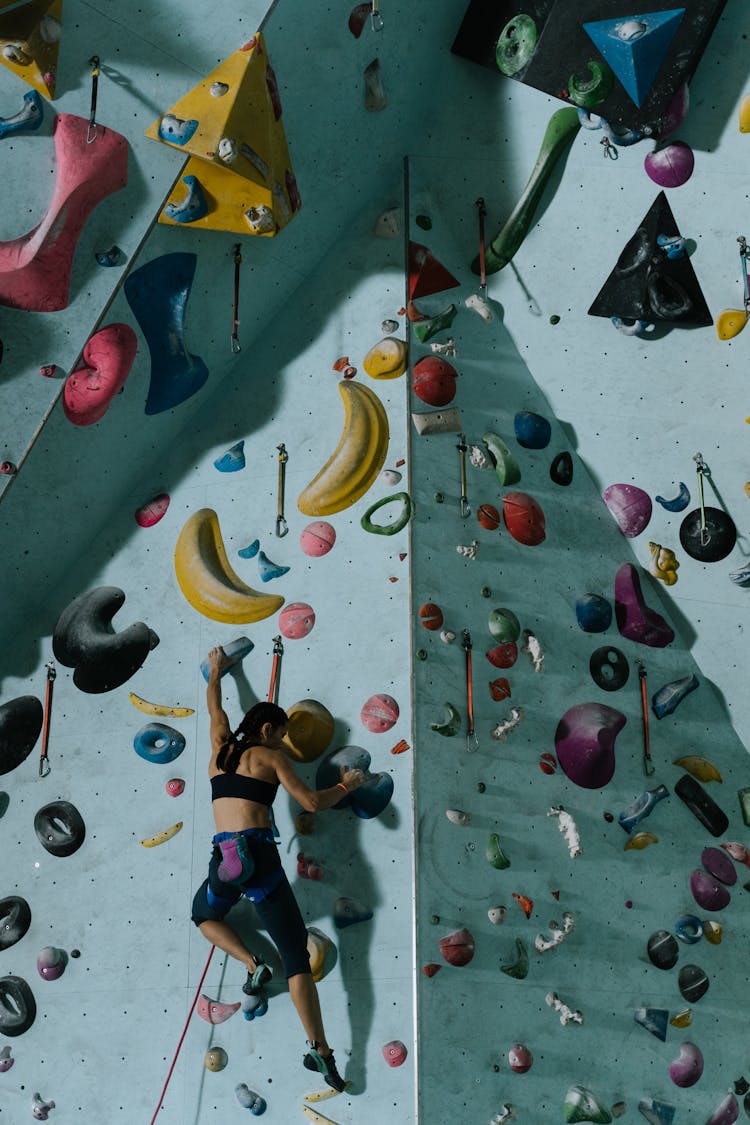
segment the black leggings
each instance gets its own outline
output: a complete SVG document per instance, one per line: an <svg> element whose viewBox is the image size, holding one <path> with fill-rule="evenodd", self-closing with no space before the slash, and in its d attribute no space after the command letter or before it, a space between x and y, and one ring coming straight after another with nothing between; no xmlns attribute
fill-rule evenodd
<svg viewBox="0 0 750 1125"><path fill-rule="evenodd" d="M243 835L247 836L255 864L255 870L248 882L239 886L222 882L217 875L222 856L218 846L219 840L235 834L222 834L214 839L208 875L194 896L192 908L192 920L197 925L210 920L221 921L240 898L245 897L253 901L263 927L277 947L287 977L310 971L307 944L307 930L295 897L281 864L277 848L270 833L265 830L247 830Z"/></svg>

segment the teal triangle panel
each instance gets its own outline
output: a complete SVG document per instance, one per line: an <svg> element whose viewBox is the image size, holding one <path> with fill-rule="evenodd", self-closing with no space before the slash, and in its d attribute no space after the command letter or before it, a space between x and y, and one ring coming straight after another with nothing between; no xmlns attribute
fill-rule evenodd
<svg viewBox="0 0 750 1125"><path fill-rule="evenodd" d="M651 89L685 13L684 7L667 11L647 13L616 19L608 19L584 23L583 28L601 55L609 65L635 105L640 108Z"/></svg>

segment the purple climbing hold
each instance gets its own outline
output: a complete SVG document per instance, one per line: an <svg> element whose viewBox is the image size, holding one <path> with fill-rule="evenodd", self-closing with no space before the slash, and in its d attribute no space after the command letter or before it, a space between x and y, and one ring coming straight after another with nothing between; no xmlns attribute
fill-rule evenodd
<svg viewBox="0 0 750 1125"><path fill-rule="evenodd" d="M560 766L571 781L584 788L595 789L604 787L613 777L615 766L614 748L616 736L626 723L626 716L619 711L606 705L597 703L583 703L570 708L559 721L555 735L555 746Z"/></svg>
<svg viewBox="0 0 750 1125"><path fill-rule="evenodd" d="M675 1084L683 1088L689 1087L695 1084L703 1074L704 1062L702 1053L697 1046L689 1042L683 1042L680 1047L680 1056L672 1062L669 1069L670 1077Z"/></svg>
<svg viewBox="0 0 750 1125"><path fill-rule="evenodd" d="M733 1125L738 1120L740 1108L736 1097L734 1093L730 1092L724 1098L708 1120L706 1125Z"/></svg>
<svg viewBox="0 0 750 1125"><path fill-rule="evenodd" d="M37 957L37 970L43 979L52 981L57 979L63 975L68 961L67 953L63 949L47 946L42 949Z"/></svg>
<svg viewBox="0 0 750 1125"><path fill-rule="evenodd" d="M719 882L712 876L702 869L695 869L690 876L690 883L691 891L696 902L702 909L710 911L718 911L724 909L731 900L730 894L724 885Z"/></svg>
<svg viewBox="0 0 750 1125"><path fill-rule="evenodd" d="M643 597L639 576L634 564L625 563L617 571L614 584L616 621L621 635L633 641L657 648L665 647L674 640L674 632L664 618L654 610L647 606Z"/></svg>
<svg viewBox="0 0 750 1125"><path fill-rule="evenodd" d="M737 874L734 865L726 852L714 847L706 847L701 854L701 862L708 872L721 882L729 886L734 885L737 879Z"/></svg>
<svg viewBox="0 0 750 1125"><path fill-rule="evenodd" d="M624 535L629 538L633 538L639 535L646 527L650 520L652 512L652 503L649 495L644 491L636 486L622 483L617 483L609 486L603 493L603 499Z"/></svg>

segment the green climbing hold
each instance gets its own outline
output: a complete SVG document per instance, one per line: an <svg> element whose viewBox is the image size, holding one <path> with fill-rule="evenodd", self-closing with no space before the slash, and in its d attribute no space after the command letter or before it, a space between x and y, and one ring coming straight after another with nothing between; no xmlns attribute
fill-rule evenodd
<svg viewBox="0 0 750 1125"><path fill-rule="evenodd" d="M439 504L444 503L445 497L444 493L440 492L436 492L434 495L434 501Z"/></svg>
<svg viewBox="0 0 750 1125"><path fill-rule="evenodd" d="M516 949L516 961L506 965L501 965L501 971L514 978L520 980L525 979L528 973L529 966L528 951L526 944L523 940L517 938L515 943Z"/></svg>
<svg viewBox="0 0 750 1125"><path fill-rule="evenodd" d="M500 487L509 486L518 482L521 478L520 469L509 448L499 436L491 432L483 434L483 441L486 446L495 469Z"/></svg>
<svg viewBox="0 0 750 1125"><path fill-rule="evenodd" d="M510 865L510 861L504 853L497 833L492 833L489 837L485 850L486 857L491 866L499 870L507 869Z"/></svg>
<svg viewBox="0 0 750 1125"><path fill-rule="evenodd" d="M608 1109L601 1104L592 1092L585 1087L579 1085L575 1085L570 1087L566 1095L564 1105L564 1117L566 1122L570 1123L589 1122L595 1125L609 1125L613 1119Z"/></svg>
<svg viewBox="0 0 750 1125"><path fill-rule="evenodd" d="M614 75L611 69L605 62L596 60L589 60L587 64L590 76L587 80L581 80L574 74L570 76L568 83L568 95L570 100L580 107L586 109L591 109L606 99L612 91L614 80Z"/></svg>
<svg viewBox="0 0 750 1125"><path fill-rule="evenodd" d="M407 525L412 513L412 502L407 492L397 492L386 496L372 504L361 518L361 526L365 531L375 534L390 536L398 533ZM391 523L382 525L372 523L372 515L381 508L393 502L400 502L402 506L401 514Z"/></svg>
<svg viewBox="0 0 750 1125"><path fill-rule="evenodd" d="M488 616L488 626L490 634L499 643L513 643L519 640L521 629L520 623L516 615L509 609L502 607L493 609Z"/></svg>
<svg viewBox="0 0 750 1125"><path fill-rule="evenodd" d="M431 723L429 729L446 737L452 737L457 734L461 726L461 718L460 714L457 710L450 702L446 702L445 706L448 713L447 719L441 723Z"/></svg>
<svg viewBox="0 0 750 1125"><path fill-rule="evenodd" d="M421 343L425 343L436 334L450 327L457 313L455 304L451 304L435 316L424 320L414 322L413 327L414 334Z"/></svg>
<svg viewBox="0 0 750 1125"><path fill-rule="evenodd" d="M428 654L426 650L422 649L418 649L415 654L417 659L421 661L427 660Z"/></svg>
<svg viewBox="0 0 750 1125"><path fill-rule="evenodd" d="M499 70L507 76L514 76L524 69L531 60L537 45L537 28L534 20L529 14L521 13L512 18L502 30L498 38L496 53L496 63Z"/></svg>

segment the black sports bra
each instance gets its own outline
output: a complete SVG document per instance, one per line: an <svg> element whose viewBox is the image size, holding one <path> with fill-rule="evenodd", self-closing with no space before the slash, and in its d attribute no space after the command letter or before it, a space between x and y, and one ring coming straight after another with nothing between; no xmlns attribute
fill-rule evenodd
<svg viewBox="0 0 750 1125"><path fill-rule="evenodd" d="M258 779L235 773L218 773L211 777L212 801L221 798L229 797L240 798L253 801L269 807L273 804L278 788L278 783L274 784Z"/></svg>

